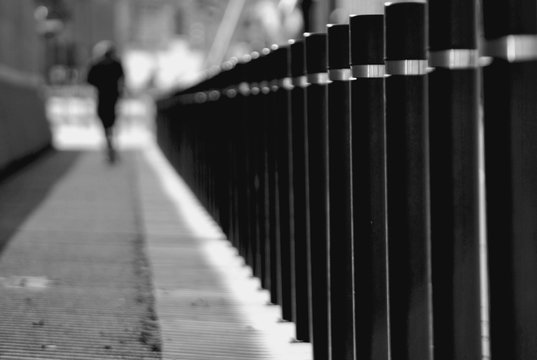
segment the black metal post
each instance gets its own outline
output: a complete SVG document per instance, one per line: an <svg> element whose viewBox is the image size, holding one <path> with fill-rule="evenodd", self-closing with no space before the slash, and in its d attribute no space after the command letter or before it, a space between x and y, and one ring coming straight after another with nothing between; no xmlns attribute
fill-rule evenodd
<svg viewBox="0 0 537 360"><path fill-rule="evenodd" d="M282 320L293 321L293 289L294 265L292 254L294 247L292 212L292 139L289 102L290 98L290 67L288 62L289 54L289 47L280 47L274 51L274 78L271 83L274 99L276 135L275 144L276 149L278 180L279 210L279 229L280 249L279 254L280 264L279 293L280 297L278 302L282 308Z"/></svg>
<svg viewBox="0 0 537 360"><path fill-rule="evenodd" d="M271 255L266 259L270 266L270 295L271 303L281 305L280 299L281 285L281 268L280 223L279 185L278 160L278 148L280 145L277 136L278 127L277 124L278 109L281 104L276 103L276 97L271 88L271 82L276 80L275 68L276 70L275 58L277 47L276 45L271 51L261 58L263 62L263 76L261 84L261 89L262 95L265 99L266 109L266 113L264 118L266 133L267 188L268 200L268 226L267 230L268 242L269 247L268 252Z"/></svg>
<svg viewBox="0 0 537 360"><path fill-rule="evenodd" d="M268 207L266 141L267 134L266 127L266 100L261 91L260 83L262 79L262 57L257 57L253 54L252 63L250 69L250 100L249 117L252 124L252 143L254 154L251 165L253 169L254 208L256 216L255 223L255 232L256 236L254 241L255 273L261 280L261 286L266 289L270 289L270 262L266 262L270 257L270 248L268 240Z"/></svg>
<svg viewBox="0 0 537 360"><path fill-rule="evenodd" d="M257 243L258 235L257 208L256 204L257 194L255 183L255 175L256 177L255 164L256 155L255 146L255 123L251 117L255 103L253 99L254 95L251 94L250 84L252 77L252 68L255 66L249 54L243 60L241 82L239 86L240 95L243 99L242 117L242 130L244 139L245 153L245 178L244 180L246 188L246 219L247 223L244 224L247 238L243 245L242 253L247 264L251 267L253 275L260 278L260 269L258 261L258 247Z"/></svg>
<svg viewBox="0 0 537 360"><path fill-rule="evenodd" d="M314 360L320 360L329 359L329 338L330 334L329 325L329 268L328 264L329 254L328 174L328 124L327 117L328 87L326 33L310 33L305 35L306 71L309 85L307 89L307 108L309 179L310 221L310 259L311 303L310 307L311 337L313 348Z"/></svg>
<svg viewBox="0 0 537 360"><path fill-rule="evenodd" d="M483 1L485 35L487 42L487 54L494 58L492 64L484 68L485 154L486 160L488 252L490 287L490 331L491 359L533 359L537 353L537 289L535 285L537 277L537 140L537 100L537 2L521 0L511 0L501 2Z"/></svg>
<svg viewBox="0 0 537 360"><path fill-rule="evenodd" d="M353 249L352 190L351 155L350 86L351 77L349 47L349 26L345 24L328 25L328 67L329 71L328 98L329 168L330 257L329 261L330 275L330 302L331 358L353 360L355 356L354 351L354 316Z"/></svg>
<svg viewBox="0 0 537 360"><path fill-rule="evenodd" d="M237 185L238 197L238 222L239 240L237 249L247 264L253 268L252 260L249 256L249 250L253 236L251 232L252 213L250 211L251 188L249 159L251 155L249 141L249 137L247 111L248 93L246 88L247 74L246 70L247 64L245 61L237 63L236 68L237 77L234 81L237 101L237 123L238 121L237 132L238 138L236 148L236 155L238 163L238 181Z"/></svg>
<svg viewBox="0 0 537 360"><path fill-rule="evenodd" d="M430 205L427 88L426 23L426 3L421 1L390 3L385 7L386 25L386 63L389 76L386 80L387 167L388 203L389 279L389 290L391 355L393 360L432 359L432 334L430 268Z"/></svg>
<svg viewBox="0 0 537 360"><path fill-rule="evenodd" d="M480 234L478 111L480 102L477 41L477 11L476 0L453 0L447 1L429 0L430 63L436 69L429 75L431 194L431 238L434 326L434 359L458 360L481 357L480 262L479 248Z"/></svg>
<svg viewBox="0 0 537 360"><path fill-rule="evenodd" d="M305 48L303 40L291 41L290 47L291 63L291 72L293 87L291 91L291 104L290 102L293 164L293 205L294 251L295 275L294 280L295 288L294 319L296 326L296 339L300 341L310 341L309 304L310 292L309 275L310 271L309 248L308 244L310 235L309 218L308 144L306 106Z"/></svg>
<svg viewBox="0 0 537 360"><path fill-rule="evenodd" d="M356 352L357 358L386 360L390 359L388 306L387 225L386 146L385 94L384 37L384 25L383 6L374 14L363 14L350 17L351 61L354 79L352 83L352 134L353 144L352 159L353 173L354 241Z"/></svg>

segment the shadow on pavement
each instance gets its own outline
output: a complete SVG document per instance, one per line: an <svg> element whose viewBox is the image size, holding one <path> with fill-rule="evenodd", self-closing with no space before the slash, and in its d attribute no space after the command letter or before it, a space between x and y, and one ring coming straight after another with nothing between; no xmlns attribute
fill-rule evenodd
<svg viewBox="0 0 537 360"><path fill-rule="evenodd" d="M62 178L75 163L81 152L79 151L59 151L51 150L44 154L34 161L25 165L14 172L0 179L0 255L1 257L4 249L13 235L33 211L47 196L58 180Z"/></svg>

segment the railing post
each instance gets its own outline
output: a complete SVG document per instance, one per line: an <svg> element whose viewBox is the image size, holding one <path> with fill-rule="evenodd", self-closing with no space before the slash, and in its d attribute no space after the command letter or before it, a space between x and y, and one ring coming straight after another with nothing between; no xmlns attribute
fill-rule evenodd
<svg viewBox="0 0 537 360"><path fill-rule="evenodd" d="M350 18L351 62L353 75L351 112L352 116L352 143L354 239L356 354L357 358L386 360L390 359L388 305L387 227L386 142L384 39L384 6L379 2L376 6Z"/></svg>
<svg viewBox="0 0 537 360"><path fill-rule="evenodd" d="M478 65L476 0L453 0L447 1L429 0L430 65L436 69L429 74L431 177L431 236L435 359L458 360L481 357L481 340L479 244L480 239L478 110L480 98Z"/></svg>
<svg viewBox="0 0 537 360"><path fill-rule="evenodd" d="M329 205L330 221L329 225L330 241L330 258L329 262L330 276L330 318L331 340L331 359L354 359L354 320L354 314L353 249L352 195L351 152L350 87L349 25L344 24L328 25L327 31L328 37L328 65L330 82L328 86L329 182Z"/></svg>
<svg viewBox="0 0 537 360"><path fill-rule="evenodd" d="M238 228L239 240L237 248L240 255L244 258L246 263L253 268L252 260L249 256L249 250L253 237L251 230L252 214L250 210L251 187L250 180L250 170L249 161L251 154L248 140L250 135L248 126L247 109L248 95L246 87L246 67L248 66L246 62L239 62L235 67L237 75L234 82L234 90L236 91L237 113L237 138L236 153L238 165L237 183L238 199Z"/></svg>
<svg viewBox="0 0 537 360"><path fill-rule="evenodd" d="M280 297L278 301L282 308L282 320L293 321L293 281L294 263L292 256L294 247L292 209L292 138L290 118L290 79L288 59L289 47L284 46L274 50L274 77L270 85L273 92L275 109L274 120L276 128L276 136L275 143L278 178L279 210L280 268L280 277L279 281L280 287L279 293Z"/></svg>
<svg viewBox="0 0 537 360"><path fill-rule="evenodd" d="M489 275L490 279L490 339L492 359L534 359L537 353L537 240L537 92L537 5L536 1L510 0L501 2L483 1L486 47L486 53L493 58L492 64L484 68L484 90L486 177L487 203Z"/></svg>
<svg viewBox="0 0 537 360"><path fill-rule="evenodd" d="M328 264L329 254L328 174L328 124L327 117L328 87L326 33L307 33L305 37L306 63L306 72L309 85L307 89L307 108L309 179L310 221L310 259L311 303L310 307L311 339L313 346L314 360L320 360L329 359L329 338L330 334L329 317L329 268Z"/></svg>
<svg viewBox="0 0 537 360"><path fill-rule="evenodd" d="M293 169L294 233L295 292L294 315L294 320L296 324L296 339L300 341L310 341L309 304L310 290L309 275L310 271L309 250L308 244L310 235L309 216L309 190L308 167L308 147L306 99L305 52L303 40L292 40L290 46L292 87L290 108L291 108Z"/></svg>
<svg viewBox="0 0 537 360"><path fill-rule="evenodd" d="M257 72L253 75L256 82L256 86L253 90L257 92L255 95L256 106L252 115L257 124L257 132L258 152L256 162L257 168L256 181L256 185L259 196L257 204L258 208L259 236L260 262L262 274L262 284L265 289L272 290L272 275L270 227L270 194L268 142L268 105L267 98L263 92L263 85L266 66L266 55L269 49L264 49L263 54L255 60ZM271 290L271 301L273 301L274 294Z"/></svg>
<svg viewBox="0 0 537 360"><path fill-rule="evenodd" d="M393 2L385 7L386 19L386 69L389 76L386 80L387 167L388 205L389 280L391 356L393 360L432 359L432 335L430 265L430 212L427 83L426 26L426 5L424 1Z"/></svg>
<svg viewBox="0 0 537 360"><path fill-rule="evenodd" d="M250 237L248 243L247 256L248 262L252 268L253 275L259 278L263 287L265 280L261 262L262 255L261 240L261 230L259 200L260 202L258 171L258 148L259 144L258 139L259 134L257 130L258 124L256 117L258 106L257 88L254 86L255 76L257 69L257 64L255 60L260 54L254 52L248 59L246 63L243 91L246 97L244 116L244 123L247 134L246 142L248 149L248 211L250 219L249 226L249 231Z"/></svg>
<svg viewBox="0 0 537 360"><path fill-rule="evenodd" d="M278 109L281 104L277 104L275 94L271 88L271 82L276 79L275 68L276 70L275 57L278 48L275 44L263 58L263 78L261 90L266 104L266 117L265 115L267 143L266 152L267 159L268 203L268 239L270 247L270 257L266 260L270 262L270 293L271 303L281 305L280 299L281 285L281 273L280 214L279 178L278 159L278 147L279 147L277 135Z"/></svg>
<svg viewBox="0 0 537 360"><path fill-rule="evenodd" d="M233 60L226 63L227 67L225 71L226 75L225 84L225 88L221 89L221 93L224 98L226 111L230 119L229 124L229 153L228 151L230 171L228 182L228 190L230 199L229 203L230 213L229 221L230 231L230 235L229 240L237 249L240 245L242 232L240 228L241 222L240 220L241 216L240 208L241 204L241 194L243 191L241 171L241 161L245 154L239 151L241 140L241 131L240 102L235 89L236 82L239 77L239 69Z"/></svg>

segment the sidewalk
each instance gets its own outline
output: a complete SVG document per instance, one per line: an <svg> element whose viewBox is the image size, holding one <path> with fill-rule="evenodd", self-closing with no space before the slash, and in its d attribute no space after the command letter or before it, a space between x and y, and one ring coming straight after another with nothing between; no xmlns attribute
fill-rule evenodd
<svg viewBox="0 0 537 360"><path fill-rule="evenodd" d="M267 306L268 294L258 289L259 285L215 225L163 159L152 142L146 139L141 145L122 152L120 164L109 166L100 150L93 148L52 153L0 184L0 306L0 359L144 359L217 360L264 359L311 360L310 344L290 344L294 329L291 323L279 323L279 306Z"/></svg>
<svg viewBox="0 0 537 360"><path fill-rule="evenodd" d="M122 166L110 167L104 164L101 154L87 151L79 153L67 152L50 154L0 186L0 214L3 239L7 241L0 259L0 359L24 359L29 358L52 359L155 359L159 358L160 338L154 314L150 279L144 257L134 189L133 154L124 154ZM43 184L42 179L55 179ZM19 216L18 221L12 221L14 216Z"/></svg>

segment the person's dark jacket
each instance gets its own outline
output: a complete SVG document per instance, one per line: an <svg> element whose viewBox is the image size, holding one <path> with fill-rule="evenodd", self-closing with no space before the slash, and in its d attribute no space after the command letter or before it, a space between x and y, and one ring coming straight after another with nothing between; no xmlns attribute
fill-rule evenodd
<svg viewBox="0 0 537 360"><path fill-rule="evenodd" d="M91 64L87 77L87 82L95 87L96 87L98 95L98 107L97 112L105 127L109 127L113 125L115 121L115 106L120 94L120 87L124 77L124 72L120 61L112 57L104 57Z"/></svg>

